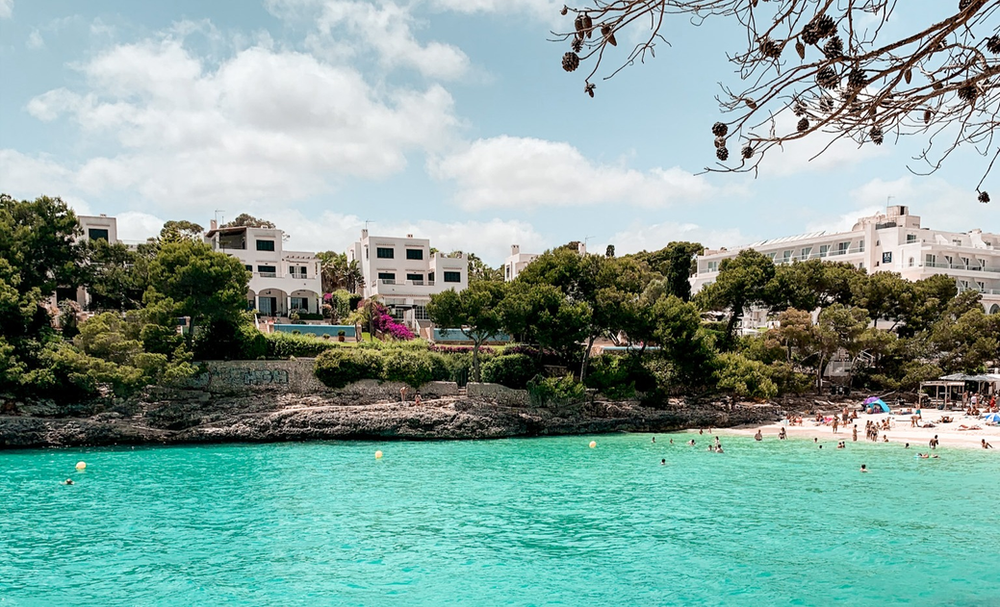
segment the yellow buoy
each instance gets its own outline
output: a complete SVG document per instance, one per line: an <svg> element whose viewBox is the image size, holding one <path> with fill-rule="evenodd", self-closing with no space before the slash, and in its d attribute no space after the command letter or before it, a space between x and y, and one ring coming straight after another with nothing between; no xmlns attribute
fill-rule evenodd
<svg viewBox="0 0 1000 607"><path fill-rule="evenodd" d="M381 450L377 450L375 453L375 457L376 459L380 459L383 457L383 453Z"/></svg>
<svg viewBox="0 0 1000 607"><path fill-rule="evenodd" d="M595 448L597 444L596 441L592 441L589 443L589 447L591 448Z"/></svg>
<svg viewBox="0 0 1000 607"><path fill-rule="evenodd" d="M81 461L76 464L75 468L79 471L83 471L87 466L87 464L83 461Z"/></svg>

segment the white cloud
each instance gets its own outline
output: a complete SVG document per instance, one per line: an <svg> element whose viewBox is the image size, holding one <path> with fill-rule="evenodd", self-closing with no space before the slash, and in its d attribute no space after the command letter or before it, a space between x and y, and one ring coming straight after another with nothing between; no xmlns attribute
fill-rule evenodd
<svg viewBox="0 0 1000 607"><path fill-rule="evenodd" d="M802 139L785 142L781 147L774 147L769 150L760 165L760 171L763 175L780 177L814 171L825 171L840 170L866 162L878 157L889 155L892 144L891 138L887 135L885 145L879 146L869 143L863 146L846 137L834 141L835 134L823 132L815 132ZM780 134L794 133L798 119L791 111L782 111L776 117L776 132Z"/></svg>
<svg viewBox="0 0 1000 607"><path fill-rule="evenodd" d="M614 244L616 255L635 253L644 250L651 251L660 249L673 241L697 242L709 248L727 247L731 248L749 242L749 238L741 233L740 229L711 229L692 223L663 222L658 224L646 225L635 225L630 229L615 233L607 244ZM606 245L602 245L591 252L601 252Z"/></svg>
<svg viewBox="0 0 1000 607"><path fill-rule="evenodd" d="M14 0L0 0L0 19L5 18L10 18L13 12Z"/></svg>
<svg viewBox="0 0 1000 607"><path fill-rule="evenodd" d="M321 51L329 45L334 56L354 55L359 51L358 46L374 51L383 65L390 68L399 67L413 68L430 78L453 79L460 77L468 71L470 61L463 51L454 46L438 42L420 43L412 32L417 23L410 7L388 2L377 3L345 0L268 0L267 7L274 14L282 18L301 17L314 19L316 33L310 35L308 42L312 50Z"/></svg>
<svg viewBox="0 0 1000 607"><path fill-rule="evenodd" d="M142 212L127 211L116 215L117 230L119 239L126 242L145 242L148 238L158 236L165 222L166 221L154 215Z"/></svg>
<svg viewBox="0 0 1000 607"><path fill-rule="evenodd" d="M679 201L705 198L715 190L706 180L676 167L665 169L658 168L643 172L619 166L594 164L570 144L531 138L502 136L475 141L465 150L430 163L429 171L438 179L455 181L458 185L457 202L466 209L503 208L536 208L540 206L574 206L621 203L647 207L661 207Z"/></svg>
<svg viewBox="0 0 1000 607"><path fill-rule="evenodd" d="M33 50L43 49L45 46L45 42L39 30L34 28L29 35L26 42L26 48Z"/></svg>
<svg viewBox="0 0 1000 607"><path fill-rule="evenodd" d="M868 208L876 208L878 212L884 212L886 205L908 205L909 212L922 218L922 226L937 229L962 232L978 228L996 233L1000 224L1000 208L993 202L986 204L979 203L974 189L957 187L937 176L908 176L893 180L875 179L849 192L850 199L858 205L864 205Z"/></svg>
<svg viewBox="0 0 1000 607"><path fill-rule="evenodd" d="M559 12L564 4L563 0L432 0L431 5L439 9L465 13L516 13L521 12L537 16L548 21L555 17L560 17Z"/></svg>
<svg viewBox="0 0 1000 607"><path fill-rule="evenodd" d="M72 171L62 166L47 155L29 156L12 149L0 149L0 188L3 192L22 199L31 199L43 195L55 196L68 190L73 180Z"/></svg>
<svg viewBox="0 0 1000 607"><path fill-rule="evenodd" d="M76 121L88 136L115 137L123 150L117 155L92 158L75 170L72 180L80 190L95 195L117 190L131 191L149 203L195 208L225 200L257 201L294 200L330 190L343 177L380 178L404 169L409 151L436 150L448 144L456 122L451 95L437 84L422 91L370 86L356 70L326 64L309 55L254 47L241 51L211 71L176 40L168 39L114 47L81 67L89 88L82 93L57 88L31 100L26 108L32 116L48 122L66 114Z"/></svg>

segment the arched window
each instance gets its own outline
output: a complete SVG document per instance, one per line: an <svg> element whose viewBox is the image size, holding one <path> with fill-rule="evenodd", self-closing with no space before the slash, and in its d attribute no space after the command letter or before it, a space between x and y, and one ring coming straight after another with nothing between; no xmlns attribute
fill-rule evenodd
<svg viewBox="0 0 1000 607"><path fill-rule="evenodd" d="M913 267L915 262L914 257L910 257L908 261L908 265L909 267Z"/></svg>
<svg viewBox="0 0 1000 607"><path fill-rule="evenodd" d="M992 314L996 314L1000 313L1000 305L997 304L993 304L990 309L989 313Z"/></svg>

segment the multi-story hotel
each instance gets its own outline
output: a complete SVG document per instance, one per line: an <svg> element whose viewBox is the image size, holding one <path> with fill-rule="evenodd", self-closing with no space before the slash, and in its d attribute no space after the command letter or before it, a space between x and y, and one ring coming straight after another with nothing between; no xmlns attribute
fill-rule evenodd
<svg viewBox="0 0 1000 607"><path fill-rule="evenodd" d="M361 293L366 299L378 295L383 303L412 327L417 327L421 321L427 321L426 304L430 302L430 296L450 289L461 291L468 287L468 260L465 254L450 257L440 252L431 252L430 241L408 235L404 238L369 236L368 230L362 230L361 239L353 244L346 252L348 262L357 261L363 276L363 289Z"/></svg>
<svg viewBox="0 0 1000 607"><path fill-rule="evenodd" d="M283 246L284 232L279 229L244 227L217 227L217 222L212 219L210 229L204 238L215 250L229 254L239 259L252 274L247 295L248 306L264 316L287 316L296 311L312 314L320 313L320 295L322 291L320 262L315 253L311 252L285 250Z"/></svg>
<svg viewBox="0 0 1000 607"><path fill-rule="evenodd" d="M954 278L959 291L975 290L981 293L984 309L989 313L1000 313L1000 235L974 229L967 232L948 232L921 227L920 217L910 214L906 205L889 206L886 213L860 218L849 232L830 233L822 232L772 239L730 249L708 250L697 258L697 272L691 277L692 291L696 292L715 281L721 260L734 257L743 249L753 249L768 256L778 265L813 259L821 259L836 262L848 262L871 273L886 271L897 272L906 280L916 281L938 274L944 274Z"/></svg>

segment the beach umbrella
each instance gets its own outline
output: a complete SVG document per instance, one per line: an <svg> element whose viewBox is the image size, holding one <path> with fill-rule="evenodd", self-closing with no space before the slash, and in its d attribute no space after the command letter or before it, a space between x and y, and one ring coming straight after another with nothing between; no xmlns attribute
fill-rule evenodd
<svg viewBox="0 0 1000 607"><path fill-rule="evenodd" d="M983 418L986 423L995 424L1000 424L1000 413L988 413Z"/></svg>
<svg viewBox="0 0 1000 607"><path fill-rule="evenodd" d="M865 405L868 405L873 403L877 401L881 401L880 397L875 396L871 396L863 401Z"/></svg>

